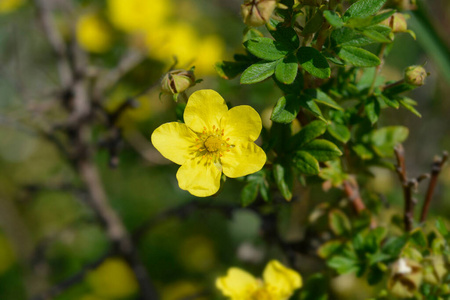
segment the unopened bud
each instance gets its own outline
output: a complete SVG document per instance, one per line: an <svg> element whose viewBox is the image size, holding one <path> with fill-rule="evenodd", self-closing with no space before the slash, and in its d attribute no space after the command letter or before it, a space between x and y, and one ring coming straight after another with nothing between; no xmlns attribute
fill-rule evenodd
<svg viewBox="0 0 450 300"><path fill-rule="evenodd" d="M245 24L249 26L254 27L260 26L266 24L269 20L276 6L276 0L250 0L241 5L241 10L244 21Z"/></svg>
<svg viewBox="0 0 450 300"><path fill-rule="evenodd" d="M173 70L167 73L163 78L161 84L161 88L163 93L174 95L178 94L184 91L195 84L195 76L192 70L186 71L188 70L179 69L177 70Z"/></svg>
<svg viewBox="0 0 450 300"><path fill-rule="evenodd" d="M425 69L421 66L411 66L407 68L406 68L405 72L404 77L406 83L415 86L421 86L425 83L425 79L428 75Z"/></svg>
<svg viewBox="0 0 450 300"><path fill-rule="evenodd" d="M407 29L407 22L404 14L399 13L394 13L392 16L385 20L380 24L385 25L391 28L393 33L405 32L409 31Z"/></svg>
<svg viewBox="0 0 450 300"><path fill-rule="evenodd" d="M391 275L388 282L388 288L391 293L397 297L402 298L406 298L413 297L415 291L417 291L420 286L422 282L423 277L422 272L422 268L420 264L414 261L405 258L401 258L392 265L392 270Z"/></svg>

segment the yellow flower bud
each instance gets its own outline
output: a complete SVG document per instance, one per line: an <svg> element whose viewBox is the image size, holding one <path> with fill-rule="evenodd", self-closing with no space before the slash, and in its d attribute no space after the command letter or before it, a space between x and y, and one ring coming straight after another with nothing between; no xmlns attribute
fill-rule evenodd
<svg viewBox="0 0 450 300"><path fill-rule="evenodd" d="M250 0L241 5L241 10L244 21L248 26L255 27L263 25L267 23L271 16L277 4L275 0Z"/></svg>
<svg viewBox="0 0 450 300"><path fill-rule="evenodd" d="M186 90L191 86L195 85L195 76L192 70L186 71L188 70L179 69L177 70L173 70L169 72L164 76L162 81L161 86L163 93L169 94L173 95L178 94Z"/></svg>
<svg viewBox="0 0 450 300"><path fill-rule="evenodd" d="M413 297L415 291L417 291L420 286L422 282L423 277L422 270L422 266L418 263L409 259L401 258L392 265L392 272L388 282L388 288L391 293L395 296L401 298L406 298Z"/></svg>
<svg viewBox="0 0 450 300"><path fill-rule="evenodd" d="M382 22L381 24L384 25L389 26L392 30L393 33L406 32L407 32L407 22L404 14L399 13L395 13L390 17Z"/></svg>
<svg viewBox="0 0 450 300"><path fill-rule="evenodd" d="M418 65L414 66L411 66L407 68L406 68L405 72L404 77L406 83L415 86L421 86L425 83L425 79L428 75L426 71L422 66L416 66Z"/></svg>

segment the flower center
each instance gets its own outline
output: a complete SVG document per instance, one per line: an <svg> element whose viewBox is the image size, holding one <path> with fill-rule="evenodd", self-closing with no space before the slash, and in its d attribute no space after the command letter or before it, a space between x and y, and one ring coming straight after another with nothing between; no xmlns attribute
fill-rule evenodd
<svg viewBox="0 0 450 300"><path fill-rule="evenodd" d="M204 145L207 151L210 152L214 152L218 151L221 147L223 142L221 138L220 138L216 136L212 135L208 137L207 138L204 143Z"/></svg>
<svg viewBox="0 0 450 300"><path fill-rule="evenodd" d="M262 287L261 287L252 294L251 299L254 300L272 300L274 299L271 294L266 288Z"/></svg>

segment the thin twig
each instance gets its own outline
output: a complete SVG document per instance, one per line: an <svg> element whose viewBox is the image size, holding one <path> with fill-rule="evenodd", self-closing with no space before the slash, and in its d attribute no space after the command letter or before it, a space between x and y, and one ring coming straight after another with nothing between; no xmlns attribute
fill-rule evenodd
<svg viewBox="0 0 450 300"><path fill-rule="evenodd" d="M439 157L435 159L432 165L431 172L431 177L426 194L425 200L423 205L422 210L420 221L420 222L424 222L426 219L429 209L430 204L432 199L437 182L438 177L443 167L447 160L449 155L448 152L444 151L443 155L439 159Z"/></svg>

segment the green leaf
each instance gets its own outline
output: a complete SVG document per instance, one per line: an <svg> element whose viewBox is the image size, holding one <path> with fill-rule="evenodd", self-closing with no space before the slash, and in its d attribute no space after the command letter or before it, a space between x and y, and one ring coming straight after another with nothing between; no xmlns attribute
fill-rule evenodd
<svg viewBox="0 0 450 300"><path fill-rule="evenodd" d="M290 166L285 164L275 163L273 167L274 176L277 186L285 200L289 201L292 199L293 177L292 170Z"/></svg>
<svg viewBox="0 0 450 300"><path fill-rule="evenodd" d="M404 235L399 237L394 237L387 240L382 247L382 251L387 254L391 255L391 257L396 258L398 257L403 248L406 244L408 240L408 235Z"/></svg>
<svg viewBox="0 0 450 300"><path fill-rule="evenodd" d="M344 245L343 241L339 240L331 240L321 245L317 251L317 253L322 259L326 259L336 254L342 250L344 246Z"/></svg>
<svg viewBox="0 0 450 300"><path fill-rule="evenodd" d="M377 99L373 97L368 100L368 103L365 104L365 111L372 125L376 123L378 120L380 112L380 105Z"/></svg>
<svg viewBox="0 0 450 300"><path fill-rule="evenodd" d="M334 11L327 10L323 12L323 15L330 25L336 28L339 28L343 26L344 24L344 23L338 14Z"/></svg>
<svg viewBox="0 0 450 300"><path fill-rule="evenodd" d="M394 10L388 10L390 11L385 11L372 17L371 24L371 25L375 25L378 24L391 16L397 11Z"/></svg>
<svg viewBox="0 0 450 300"><path fill-rule="evenodd" d="M294 135L291 139L291 149L299 149L313 140L318 137L325 133L327 126L327 124L319 120L317 120L310 123L301 129L301 131Z"/></svg>
<svg viewBox="0 0 450 300"><path fill-rule="evenodd" d="M317 32L321 27L323 25L324 19L322 12L320 9L318 9L315 14L311 17L305 25L302 31L302 33L303 35L310 34Z"/></svg>
<svg viewBox="0 0 450 300"><path fill-rule="evenodd" d="M339 274L343 274L358 271L360 268L358 264L358 261L353 258L346 257L342 256L334 256L329 260L327 261L327 265L331 268L335 269Z"/></svg>
<svg viewBox="0 0 450 300"><path fill-rule="evenodd" d="M274 74L276 63L277 65L278 61L273 62L269 62L263 61L252 65L245 70L242 75L240 79L240 83L243 84L250 84L259 82L264 80Z"/></svg>
<svg viewBox="0 0 450 300"><path fill-rule="evenodd" d="M336 145L329 141L321 139L316 139L307 144L300 149L306 151L315 157L319 162L323 162L331 160L338 157L342 155L342 153Z"/></svg>
<svg viewBox="0 0 450 300"><path fill-rule="evenodd" d="M447 237L449 234L449 230L447 228L443 218L441 217L439 217L436 221L436 228L442 236Z"/></svg>
<svg viewBox="0 0 450 300"><path fill-rule="evenodd" d="M372 44L378 42L372 39L353 29L346 27L342 27L344 28L337 29L332 32L331 37L337 47L347 46L351 46L360 47ZM384 36L388 36L391 31L389 27L382 25L373 25L375 26L366 27L366 30L377 32Z"/></svg>
<svg viewBox="0 0 450 300"><path fill-rule="evenodd" d="M249 40L244 43L245 48L252 54L261 59L269 61L274 61L282 58L292 51L291 49L280 43L269 38L263 37L255 38Z"/></svg>
<svg viewBox="0 0 450 300"><path fill-rule="evenodd" d="M389 126L373 131L371 134L370 138L373 147L377 154L383 157L393 156L393 149L396 145L405 141L408 136L409 132L408 128L403 126Z"/></svg>
<svg viewBox="0 0 450 300"><path fill-rule="evenodd" d="M417 246L424 248L428 247L428 243L425 235L421 228L417 228L410 232L410 241L411 241Z"/></svg>
<svg viewBox="0 0 450 300"><path fill-rule="evenodd" d="M306 94L302 94L300 98L300 106L301 106L323 121L326 122L326 121L324 118L320 109L314 100L315 99Z"/></svg>
<svg viewBox="0 0 450 300"><path fill-rule="evenodd" d="M362 18L370 16L375 14L382 8L386 1L387 0L359 0L350 6L345 13L342 20L346 21L351 18Z"/></svg>
<svg viewBox="0 0 450 300"><path fill-rule="evenodd" d="M302 173L308 175L317 175L320 171L319 163L318 162L312 155L307 152L303 151L297 151L295 154L294 159L294 163L298 170Z"/></svg>
<svg viewBox="0 0 450 300"><path fill-rule="evenodd" d="M228 80L233 78L235 77L244 71L250 64L251 63L241 62L236 62L222 61L224 62L220 62L216 63L215 68L218 74L223 78Z"/></svg>
<svg viewBox="0 0 450 300"><path fill-rule="evenodd" d="M293 55L287 55L283 60L278 63L275 69L275 76L279 82L289 85L293 83L297 75L298 69L298 63L296 57Z"/></svg>
<svg viewBox="0 0 450 300"><path fill-rule="evenodd" d="M298 98L292 95L287 95L280 98L277 102L272 112L271 119L273 121L279 123L287 124L292 122L296 117L298 113L300 108L300 104Z"/></svg>
<svg viewBox="0 0 450 300"><path fill-rule="evenodd" d="M305 91L305 93L312 97L316 102L323 104L337 110L343 111L344 109L323 91L319 89L310 89Z"/></svg>
<svg viewBox="0 0 450 300"><path fill-rule="evenodd" d="M350 234L351 228L350 222L348 218L341 210L337 209L334 209L329 212L328 217L329 226L335 235L340 236L345 236Z"/></svg>
<svg viewBox="0 0 450 300"><path fill-rule="evenodd" d="M331 74L331 70L327 61L325 57L317 50L311 47L301 47L297 53L297 57L299 62L303 69L312 75L316 77L324 79L329 78Z"/></svg>
<svg viewBox="0 0 450 300"><path fill-rule="evenodd" d="M338 56L346 62L353 65L357 67L369 67L378 66L381 62L377 56L370 52L364 49L356 47L350 46L345 46L340 49Z"/></svg>
<svg viewBox="0 0 450 300"><path fill-rule="evenodd" d="M241 203L243 207L245 207L251 204L256 200L258 194L259 184L256 182L252 181L248 183L247 183L242 190L241 195Z"/></svg>
<svg viewBox="0 0 450 300"><path fill-rule="evenodd" d="M270 31L271 34L275 39L278 42L293 50L295 50L299 47L300 43L299 38L296 32L293 28L284 26L281 23L276 26L276 30L274 30Z"/></svg>
<svg viewBox="0 0 450 300"><path fill-rule="evenodd" d="M352 148L359 157L364 160L368 160L372 159L374 155L372 151L362 144L356 144L358 145L354 145Z"/></svg>
<svg viewBox="0 0 450 300"><path fill-rule="evenodd" d="M388 37L377 31L373 29L366 29L362 31L362 33L363 35L379 43L392 43L392 40L388 38Z"/></svg>
<svg viewBox="0 0 450 300"><path fill-rule="evenodd" d="M329 125L327 129L328 133L335 138L341 142L345 144L349 141L351 137L351 133L349 129L345 125L339 124L333 122Z"/></svg>
<svg viewBox="0 0 450 300"><path fill-rule="evenodd" d="M405 97L403 97L399 99L400 104L405 108L414 114L419 117L421 117L421 115L413 106L418 104L413 100Z"/></svg>
<svg viewBox="0 0 450 300"><path fill-rule="evenodd" d="M377 99L381 102L383 102L390 107L392 107L396 109L398 109L400 104L399 103L396 99L391 99L382 94L378 94L380 95L376 95Z"/></svg>
<svg viewBox="0 0 450 300"><path fill-rule="evenodd" d="M258 30L255 28L248 27L245 31L243 37L243 43L247 41L248 40L261 37L264 37L263 33L262 33Z"/></svg>

